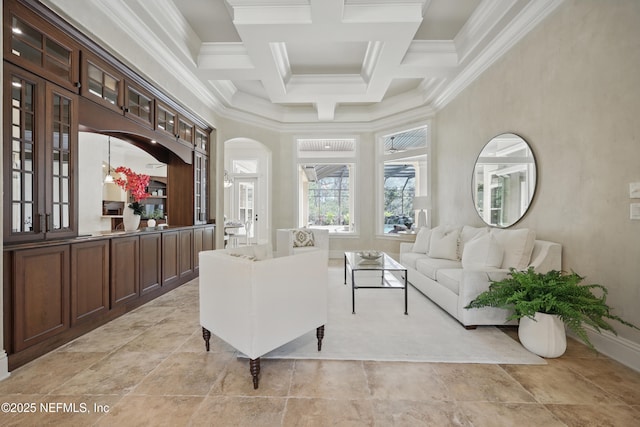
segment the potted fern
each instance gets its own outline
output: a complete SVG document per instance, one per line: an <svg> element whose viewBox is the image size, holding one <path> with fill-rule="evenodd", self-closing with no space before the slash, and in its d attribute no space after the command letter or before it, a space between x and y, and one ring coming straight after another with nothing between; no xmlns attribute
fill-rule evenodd
<svg viewBox="0 0 640 427"><path fill-rule="evenodd" d="M577 335L590 349L595 350L583 325L589 325L599 332L606 330L618 334L606 320L615 320L625 325L638 329L637 327L613 314L606 302L607 290L604 286L598 284L580 285L584 278L574 272L567 274L554 270L544 273L538 273L531 267L523 272L511 269L508 277L499 281L493 281L488 290L478 295L466 308L496 307L512 309L514 313L509 316L508 320L516 319L520 320L518 333L521 343L529 350L543 357L560 357L566 349L565 325ZM594 295L594 289L602 296Z"/></svg>

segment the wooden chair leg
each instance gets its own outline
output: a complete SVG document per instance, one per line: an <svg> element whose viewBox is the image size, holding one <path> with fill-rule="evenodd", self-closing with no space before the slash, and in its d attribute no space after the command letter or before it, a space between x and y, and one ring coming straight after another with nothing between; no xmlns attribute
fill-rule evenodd
<svg viewBox="0 0 640 427"><path fill-rule="evenodd" d="M206 352L210 351L210 342L211 332L205 328L203 326L202 329L202 335L205 342Z"/></svg>
<svg viewBox="0 0 640 427"><path fill-rule="evenodd" d="M252 376L254 389L258 389L259 382L260 366L260 358L256 358L258 359L250 359L250 372Z"/></svg>
<svg viewBox="0 0 640 427"><path fill-rule="evenodd" d="M319 327L318 326L316 335L317 337L317 345L318 351L321 351L322 346L322 342L324 335L324 330L325 326L323 325Z"/></svg>

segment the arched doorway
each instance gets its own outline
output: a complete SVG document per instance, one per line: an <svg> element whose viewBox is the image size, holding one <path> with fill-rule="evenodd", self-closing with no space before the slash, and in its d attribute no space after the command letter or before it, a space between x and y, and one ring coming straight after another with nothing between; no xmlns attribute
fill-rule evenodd
<svg viewBox="0 0 640 427"><path fill-rule="evenodd" d="M234 138L224 142L224 169L225 173L224 198L224 213L227 222L242 226L237 229L239 235L237 239L240 244L262 244L271 242L271 171L272 151L258 141L247 138Z"/></svg>

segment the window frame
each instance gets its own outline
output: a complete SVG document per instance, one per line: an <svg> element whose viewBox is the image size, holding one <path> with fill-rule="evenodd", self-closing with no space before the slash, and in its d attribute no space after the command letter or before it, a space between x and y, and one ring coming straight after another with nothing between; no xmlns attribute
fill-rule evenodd
<svg viewBox="0 0 640 427"><path fill-rule="evenodd" d="M414 159L425 156L424 163L424 167L427 175L420 179L421 183L418 182L418 175L416 174L415 192L414 196L427 196L431 205L432 198L432 143L431 132L432 126L431 121L423 122L383 131L376 133L375 138L376 155L375 166L376 171L375 206L375 228L374 232L377 238L386 238L397 239L403 234L384 232L385 217L384 213L385 198L384 175L384 167L387 162L415 161ZM426 146L393 153L385 153L384 143L386 138L392 136L415 130L421 128L426 128ZM427 227L431 227L431 209L425 210L427 219ZM413 211L414 224L417 224L417 211Z"/></svg>
<svg viewBox="0 0 640 427"><path fill-rule="evenodd" d="M294 169L293 173L296 180L296 184L294 188L294 217L298 227L302 227L306 226L306 218L302 218L303 212L301 205L302 184L301 177L302 173L301 166L307 164L338 165L343 165L350 166L349 183L349 207L350 231L340 232L330 232L329 237L357 237L360 233L359 198L360 183L358 177L358 172L360 165L360 136L351 134L341 134L339 135L301 135L293 137L294 154ZM337 151L328 151L323 155L319 155L301 156L299 150L299 141L308 139L331 140L353 140L353 150L346 152L343 156Z"/></svg>

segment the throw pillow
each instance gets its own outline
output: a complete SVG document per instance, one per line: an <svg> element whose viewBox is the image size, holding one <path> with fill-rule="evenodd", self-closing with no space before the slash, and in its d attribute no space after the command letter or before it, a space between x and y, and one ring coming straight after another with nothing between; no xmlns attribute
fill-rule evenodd
<svg viewBox="0 0 640 427"><path fill-rule="evenodd" d="M464 254L464 248L467 243L476 238L489 233L489 227L474 227L466 225L462 229L460 234L459 251L459 257L462 258Z"/></svg>
<svg viewBox="0 0 640 427"><path fill-rule="evenodd" d="M479 236L472 240L466 243L462 258L462 265L464 269L470 269L481 270L489 268L500 268L502 264L504 253L503 248L493 235L489 234L485 234Z"/></svg>
<svg viewBox="0 0 640 427"><path fill-rule="evenodd" d="M429 247L428 256L432 258L448 259L453 260L459 260L458 255L458 241L460 232L460 228L448 228L443 226L439 226L432 230Z"/></svg>
<svg viewBox="0 0 640 427"><path fill-rule="evenodd" d="M314 239L313 232L309 230L292 230L293 236L293 247L307 247L314 246Z"/></svg>
<svg viewBox="0 0 640 427"><path fill-rule="evenodd" d="M413 246L412 252L426 254L428 253L430 240L431 236L431 230L426 227L421 227L418 232Z"/></svg>
<svg viewBox="0 0 640 427"><path fill-rule="evenodd" d="M528 229L517 229L513 230L493 229L491 232L504 249L504 255L502 265L503 269L515 268L517 270L523 270L528 267L535 242L535 232Z"/></svg>

